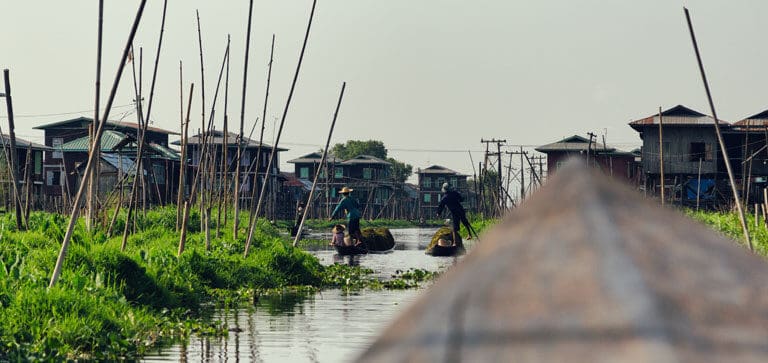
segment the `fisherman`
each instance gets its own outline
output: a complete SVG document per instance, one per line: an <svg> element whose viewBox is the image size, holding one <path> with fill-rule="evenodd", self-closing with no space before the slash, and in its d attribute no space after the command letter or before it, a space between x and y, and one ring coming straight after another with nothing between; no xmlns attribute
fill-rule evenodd
<svg viewBox="0 0 768 363"><path fill-rule="evenodd" d="M468 234L467 240L471 239L472 228L466 216L466 213L461 203L464 200L461 194L454 190L448 183L444 183L442 186L443 197L440 199L438 207L437 216L439 219L444 208L446 208L452 213L452 234L453 242L457 243L457 236L460 231L460 224L464 224Z"/></svg>
<svg viewBox="0 0 768 363"><path fill-rule="evenodd" d="M291 237L295 237L298 232L299 227L301 224L303 218L305 205L305 202L301 201L300 200L297 204L295 219L295 221L294 225L291 230Z"/></svg>
<svg viewBox="0 0 768 363"><path fill-rule="evenodd" d="M361 215L359 203L354 198L350 197L350 193L354 190L345 186L338 192L343 196L331 215L328 220L332 220L342 209L345 213L347 221L347 227L348 233L352 238L356 240L355 245L362 243L362 234L360 228L360 221Z"/></svg>

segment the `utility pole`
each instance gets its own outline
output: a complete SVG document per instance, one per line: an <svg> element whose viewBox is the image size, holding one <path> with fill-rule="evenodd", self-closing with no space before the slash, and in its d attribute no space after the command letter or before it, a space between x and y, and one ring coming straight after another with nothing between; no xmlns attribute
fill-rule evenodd
<svg viewBox="0 0 768 363"><path fill-rule="evenodd" d="M8 116L9 129L10 149L8 164L11 171L11 177L13 185L13 203L15 208L16 222L17 230L22 230L22 214L20 197L18 191L18 162L16 146L15 129L14 116L12 102L9 69L3 70L4 78L5 93L2 95L5 97Z"/></svg>
<svg viewBox="0 0 768 363"><path fill-rule="evenodd" d="M659 112L658 116L659 120L659 157L660 169L661 201L661 205L664 206L665 202L665 178L664 169L663 146L663 119L662 110L659 106Z"/></svg>
<svg viewBox="0 0 768 363"><path fill-rule="evenodd" d="M590 132L586 134L589 136L589 140L587 152L587 163L588 167L590 165L590 161L591 147L593 143L593 139L597 136L594 133Z"/></svg>
<svg viewBox="0 0 768 363"><path fill-rule="evenodd" d="M506 140L501 140L493 138L489 140L481 139L481 143L486 143L486 163L487 161L487 156L492 155L488 153L488 148L491 143L495 143L497 147L497 151L496 155L498 156L497 165L497 186L498 194L497 207L499 211L499 216L501 216L505 209L505 205L503 196L504 194L502 180L502 160L501 145L506 144Z"/></svg>
<svg viewBox="0 0 768 363"><path fill-rule="evenodd" d="M521 188L520 201L522 201L525 197L525 167L524 158L527 158L527 151L523 151L522 145L519 151L506 152L510 157L514 155L520 155L520 184Z"/></svg>

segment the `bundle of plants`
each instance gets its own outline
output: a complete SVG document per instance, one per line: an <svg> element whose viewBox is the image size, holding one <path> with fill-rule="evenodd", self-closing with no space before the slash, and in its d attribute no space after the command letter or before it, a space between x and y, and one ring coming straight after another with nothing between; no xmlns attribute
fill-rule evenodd
<svg viewBox="0 0 768 363"><path fill-rule="evenodd" d="M387 251L393 249L395 245L395 240L388 228L366 228L361 230L364 244L369 251Z"/></svg>
<svg viewBox="0 0 768 363"><path fill-rule="evenodd" d="M433 236L430 243L427 247L425 253L431 255L455 255L462 254L466 252L462 239L459 233L455 233L456 239L455 243L451 227L441 227Z"/></svg>

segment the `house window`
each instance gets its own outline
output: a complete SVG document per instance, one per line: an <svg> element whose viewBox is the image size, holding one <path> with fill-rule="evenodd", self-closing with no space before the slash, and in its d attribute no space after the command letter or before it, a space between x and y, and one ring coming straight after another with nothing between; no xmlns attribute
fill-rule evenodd
<svg viewBox="0 0 768 363"><path fill-rule="evenodd" d="M697 161L701 160L705 161L709 161L713 160L712 144L701 142L690 142L689 157L689 161Z"/></svg>
<svg viewBox="0 0 768 363"><path fill-rule="evenodd" d="M435 186L438 187L442 187L442 186L445 182L445 178L441 177L437 179L437 182Z"/></svg>
<svg viewBox="0 0 768 363"><path fill-rule="evenodd" d="M309 168L307 167L303 167L301 168L300 169L300 179L308 179L309 177Z"/></svg>
<svg viewBox="0 0 768 363"><path fill-rule="evenodd" d="M34 155L34 174L38 175L41 174L42 170L42 153L37 151Z"/></svg>
<svg viewBox="0 0 768 363"><path fill-rule="evenodd" d="M155 164L153 164L153 170L155 183L164 185L165 183L165 170L163 165Z"/></svg>
<svg viewBox="0 0 768 363"><path fill-rule="evenodd" d="M337 192L335 188L334 190L332 187L331 192L331 197L334 198L337 196Z"/></svg>
<svg viewBox="0 0 768 363"><path fill-rule="evenodd" d="M425 193L423 197L424 204L425 203L431 203L431 194L427 193Z"/></svg>
<svg viewBox="0 0 768 363"><path fill-rule="evenodd" d="M61 185L60 171L47 171L46 176L46 185L51 186L57 186Z"/></svg>
<svg viewBox="0 0 768 363"><path fill-rule="evenodd" d="M340 179L343 178L343 169L341 168L336 168L334 172L336 174L334 175L336 179Z"/></svg>
<svg viewBox="0 0 768 363"><path fill-rule="evenodd" d="M455 190L458 186L458 183L457 178L454 177L450 179L450 184Z"/></svg>
<svg viewBox="0 0 768 363"><path fill-rule="evenodd" d="M363 178L366 179L372 179L372 176L373 172L372 168L363 168Z"/></svg>
<svg viewBox="0 0 768 363"><path fill-rule="evenodd" d="M241 161L240 165L243 166L249 166L250 164L250 152L248 151L243 151L241 155Z"/></svg>
<svg viewBox="0 0 768 363"><path fill-rule="evenodd" d="M427 176L425 176L423 180L423 187L427 188L431 188L432 184L431 182L431 178Z"/></svg>
<svg viewBox="0 0 768 363"><path fill-rule="evenodd" d="M52 138L52 146L54 150L52 154L52 158L57 158L59 159L63 157L63 156L62 152L60 148L63 143L63 138Z"/></svg>

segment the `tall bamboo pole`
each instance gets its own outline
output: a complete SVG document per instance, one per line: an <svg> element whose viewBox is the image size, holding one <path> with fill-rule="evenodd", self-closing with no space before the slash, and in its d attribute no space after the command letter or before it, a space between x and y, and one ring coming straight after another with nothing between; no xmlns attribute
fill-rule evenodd
<svg viewBox="0 0 768 363"><path fill-rule="evenodd" d="M708 83L699 50L688 9L684 8L685 14L697 61L711 111L714 119L715 129L718 140L726 167L734 199L739 215L740 221L745 239L751 251L755 252L746 221L745 214L737 191L733 172L728 155L728 153L719 125L719 119L718 119Z"/></svg>
<svg viewBox="0 0 768 363"><path fill-rule="evenodd" d="M185 144L187 136L185 130L184 104L183 102L184 98L183 89L183 64L181 60L179 62L179 81L180 103L180 131L182 132L181 139L180 162L176 207L177 211L176 216L176 231L178 232L180 228L181 215L181 211L185 188L186 162L187 155L186 154L186 144ZM190 93L192 93L195 84L190 85Z"/></svg>
<svg viewBox="0 0 768 363"><path fill-rule="evenodd" d="M66 232L63 239L61 249L48 287L53 287L56 283L60 275L64 260L79 213L79 207L85 187L85 183L81 183L72 206L72 210ZM115 98L119 84L130 50L131 46L140 22L147 0L142 0L140 4L121 58L116 77L106 105L104 115L101 120L107 120ZM94 150L100 143L106 122L101 122L96 133L95 139L90 151L88 160L85 171L85 175L89 175L92 172L94 163Z"/></svg>
<svg viewBox="0 0 768 363"><path fill-rule="evenodd" d="M5 97L8 116L10 147L10 159L8 164L10 168L10 172L13 185L13 200L16 216L16 224L17 230L22 230L22 214L20 196L18 190L18 162L16 146L15 130L14 115L12 101L10 81L9 70L5 68L4 73Z"/></svg>
<svg viewBox="0 0 768 363"><path fill-rule="evenodd" d="M702 159L703 158L699 158L698 171L697 180L697 184L696 205L696 211L698 211L700 206L700 191L701 187L700 185L701 179Z"/></svg>
<svg viewBox="0 0 768 363"><path fill-rule="evenodd" d="M220 229L222 213L222 206L224 209L224 224L226 224L226 210L228 195L228 172L229 168L228 159L228 104L230 61L230 57L227 57L226 64L224 99L223 131L222 146L222 157L220 171L221 172L219 181L216 235L217 239L220 235ZM230 39L230 34L227 38L228 47L229 49Z"/></svg>
<svg viewBox="0 0 768 363"><path fill-rule="evenodd" d="M665 177L664 168L663 145L663 120L662 109L660 106L658 115L659 121L659 154L660 172L661 194L661 205L664 206L665 204Z"/></svg>
<svg viewBox="0 0 768 363"><path fill-rule="evenodd" d="M259 138L259 145L255 159L256 168L256 172L254 180L258 180L259 170L259 165L261 162L261 156L263 148L263 143L266 120L266 115L268 107L268 103L271 80L271 76L274 57L275 37L273 33L271 45L270 58L268 65L268 71L265 95L262 116L262 125ZM250 207L250 212L253 213L255 209L254 205L256 198L256 182L253 186ZM268 171L265 175L264 184L267 180ZM276 152L274 148L272 152Z"/></svg>
<svg viewBox="0 0 768 363"><path fill-rule="evenodd" d="M91 127L92 132L90 141L93 142L93 134L98 128L99 123L100 103L101 76L102 56L103 32L103 16L104 0L99 0L98 11L97 38L97 50L96 71L95 92L94 121ZM99 162L97 163L95 172L92 173L88 179L88 191L87 206L86 229L91 230L97 214L94 198L98 193ZM100 149L96 148L96 158L100 161Z"/></svg>
<svg viewBox="0 0 768 363"><path fill-rule="evenodd" d="M315 190L320 173L326 161L328 150L335 126L346 86L346 82L343 82L339 98L330 128L328 136L322 156L319 165L316 170L312 186L303 213L302 217L293 242L293 246L296 247L300 238L305 220L306 220L307 214L311 207Z"/></svg>
<svg viewBox="0 0 768 363"><path fill-rule="evenodd" d="M247 85L248 65L252 22L253 4L253 0L249 0L249 5L248 22L247 26L243 77L239 133L237 153L234 186L234 209L233 232L233 239L237 239L238 235L240 204L240 187L242 150L245 116L245 109L247 89Z"/></svg>

